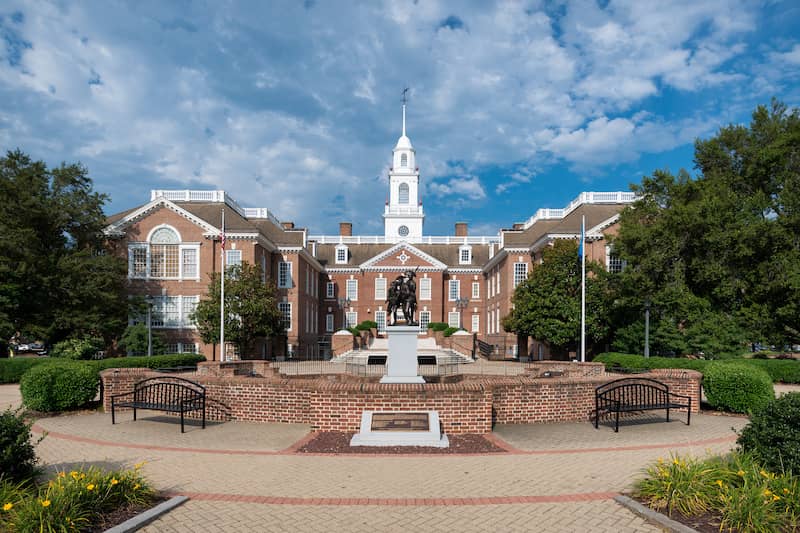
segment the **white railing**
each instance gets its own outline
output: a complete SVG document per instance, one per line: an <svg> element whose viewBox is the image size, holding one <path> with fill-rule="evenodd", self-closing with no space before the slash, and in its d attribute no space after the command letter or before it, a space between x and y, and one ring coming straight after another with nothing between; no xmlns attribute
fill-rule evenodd
<svg viewBox="0 0 800 533"><path fill-rule="evenodd" d="M586 204L621 203L631 203L636 200L635 193L631 192L618 191L616 192L583 192L565 207L561 209L543 208L536 211L536 213L523 224L523 229L527 229L539 220L558 219L565 218L568 214L581 205Z"/></svg>
<svg viewBox="0 0 800 533"><path fill-rule="evenodd" d="M243 208L231 197L223 190L151 190L151 201L162 197L171 201L224 203L232 208L240 215L245 218L255 218L268 219L279 227L282 227L279 219L266 208Z"/></svg>
<svg viewBox="0 0 800 533"><path fill-rule="evenodd" d="M424 215L423 207L421 205L417 207L406 207L390 206L386 205L385 208L385 215Z"/></svg>
<svg viewBox="0 0 800 533"><path fill-rule="evenodd" d="M498 236L427 236L412 238L391 237L379 236L351 236L329 235L309 235L308 241L315 241L320 244L393 244L402 241L408 242L412 244L486 244L499 243L500 240Z"/></svg>

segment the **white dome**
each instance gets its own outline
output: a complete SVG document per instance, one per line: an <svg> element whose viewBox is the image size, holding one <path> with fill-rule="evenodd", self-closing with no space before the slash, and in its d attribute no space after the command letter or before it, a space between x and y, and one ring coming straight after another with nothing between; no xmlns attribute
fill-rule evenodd
<svg viewBox="0 0 800 533"><path fill-rule="evenodd" d="M398 140L396 146L395 145L395 150L400 149L413 149L413 147L410 140L406 135L402 135Z"/></svg>

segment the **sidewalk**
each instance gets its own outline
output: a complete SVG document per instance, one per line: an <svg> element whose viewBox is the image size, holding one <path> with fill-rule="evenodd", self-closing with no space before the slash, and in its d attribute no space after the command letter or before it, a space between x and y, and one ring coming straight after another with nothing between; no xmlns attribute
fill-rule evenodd
<svg viewBox="0 0 800 533"><path fill-rule="evenodd" d="M205 431L192 424L182 436L176 421L145 410L137 423L124 413L112 427L109 415L96 413L40 419L35 429L50 432L37 449L47 468L67 469L78 463L117 467L147 461L143 471L158 489L191 496L189 502L142 530L148 532L251 531L659 531L611 500L615 494L629 489L645 465L672 452L700 455L729 450L736 439L731 427L743 428L746 418L694 415L688 428L680 414L672 421L622 426L619 432L585 423L496 427L494 435L511 446L511 453L491 455L405 456L369 455L296 455L290 447L308 432L305 426L234 423L209 424ZM0 401L13 401L5 386L0 388Z"/></svg>

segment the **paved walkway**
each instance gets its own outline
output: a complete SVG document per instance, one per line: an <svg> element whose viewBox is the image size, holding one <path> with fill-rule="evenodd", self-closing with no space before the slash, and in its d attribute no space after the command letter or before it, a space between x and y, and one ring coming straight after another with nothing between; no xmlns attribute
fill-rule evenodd
<svg viewBox="0 0 800 533"><path fill-rule="evenodd" d="M129 414L122 414L112 427L109 414L91 413L40 419L34 429L49 432L37 450L48 469L67 469L79 464L122 467L145 460L144 473L160 490L189 495L192 500L145 528L144 532L329 531L659 531L611 500L616 493L628 490L648 463L673 452L698 455L729 450L736 438L731 428L744 427L744 418L703 415L694 416L688 428L679 414L671 423L632 424L621 427L617 435L609 426L596 430L588 423L511 426L498 426L494 434L511 452L492 455L299 455L291 448L309 432L305 426L237 423L212 423L204 430L192 424L182 436L177 420L145 412L136 423ZM18 389L14 386L0 386L0 402L14 403Z"/></svg>

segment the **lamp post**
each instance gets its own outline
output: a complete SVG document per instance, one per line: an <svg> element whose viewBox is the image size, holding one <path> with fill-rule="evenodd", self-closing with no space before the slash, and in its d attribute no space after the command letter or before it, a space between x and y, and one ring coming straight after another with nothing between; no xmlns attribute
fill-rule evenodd
<svg viewBox="0 0 800 533"><path fill-rule="evenodd" d="M147 355L148 357L152 356L152 311L151 313L153 303L152 300L152 296L148 295L144 298L147 304L147 322L148 340Z"/></svg>
<svg viewBox="0 0 800 533"><path fill-rule="evenodd" d="M346 297L340 297L337 299L340 308L342 311L343 318L342 323L343 327L347 327L346 314L346 308L350 307L351 303L351 299Z"/></svg>
<svg viewBox="0 0 800 533"><path fill-rule="evenodd" d="M459 312L459 327L462 327L463 320L462 319L462 314L463 310L469 305L469 299L461 297L455 300L455 305Z"/></svg>
<svg viewBox="0 0 800 533"><path fill-rule="evenodd" d="M646 298L645 303L645 334L644 357L648 359L650 354L649 345L649 329L650 307L650 300Z"/></svg>

